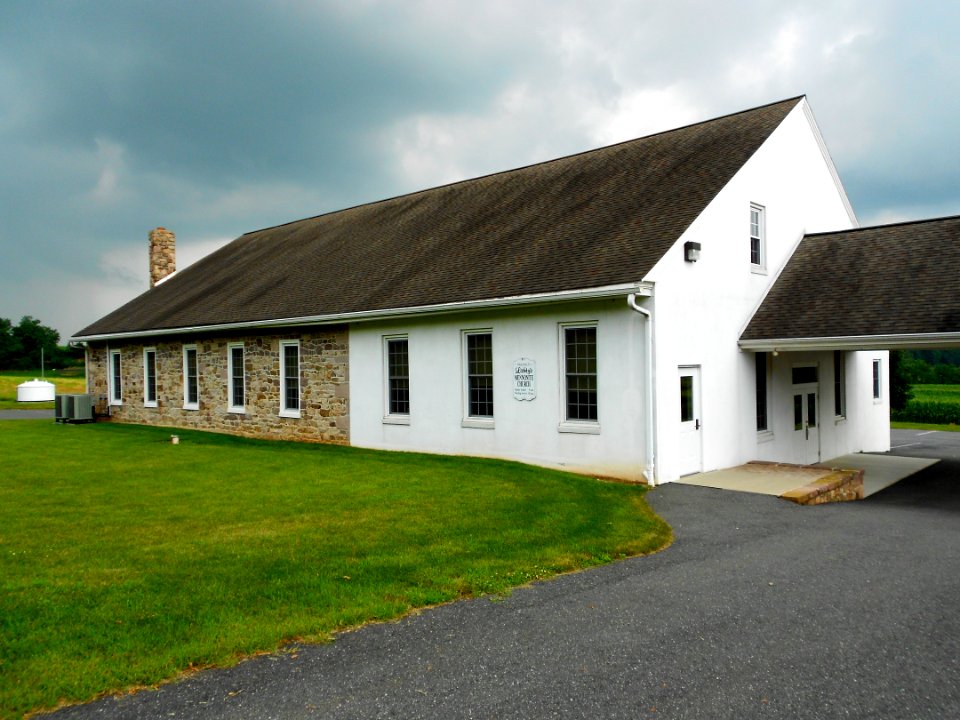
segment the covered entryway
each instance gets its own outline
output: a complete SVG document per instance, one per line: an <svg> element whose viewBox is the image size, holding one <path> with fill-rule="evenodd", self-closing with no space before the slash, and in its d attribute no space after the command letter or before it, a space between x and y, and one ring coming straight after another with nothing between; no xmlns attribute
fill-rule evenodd
<svg viewBox="0 0 960 720"><path fill-rule="evenodd" d="M865 470L864 487L867 495L909 474L918 461L874 455L841 455L852 450L876 450L889 448L889 435L879 435L886 447L859 447L867 427L864 416L878 420L873 408L887 410L889 373L883 352L868 365L861 360L870 356L853 352L960 347L960 216L952 217L805 236L739 338L739 347L746 352L770 353L782 363L792 363L792 385L783 376L781 383L790 389L789 407L779 407L779 413L792 413L792 462L830 466L848 465ZM846 356L861 356L854 366L856 389L845 372ZM849 380L859 406L847 413L845 389ZM808 359L819 355L824 361L817 370ZM902 459L902 472L893 468ZM887 414L879 419L888 427ZM826 409L821 401L826 393Z"/></svg>

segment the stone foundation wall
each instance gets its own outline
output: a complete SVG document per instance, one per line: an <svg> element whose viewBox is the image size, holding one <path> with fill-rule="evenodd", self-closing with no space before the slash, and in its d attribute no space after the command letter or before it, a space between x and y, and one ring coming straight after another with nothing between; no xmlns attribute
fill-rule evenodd
<svg viewBox="0 0 960 720"><path fill-rule="evenodd" d="M300 333L242 336L191 337L180 339L91 345L87 351L87 374L88 392L106 397L108 392L109 350L121 349L122 405L101 406L113 421L215 431L253 437L349 444L348 330L343 325ZM280 417L280 340L300 340L300 418ZM245 412L230 412L228 408L228 345L243 342L246 397ZM196 410L184 408L183 344L195 345L197 350L199 406ZM155 348L157 373L157 407L147 407L144 401L144 347Z"/></svg>

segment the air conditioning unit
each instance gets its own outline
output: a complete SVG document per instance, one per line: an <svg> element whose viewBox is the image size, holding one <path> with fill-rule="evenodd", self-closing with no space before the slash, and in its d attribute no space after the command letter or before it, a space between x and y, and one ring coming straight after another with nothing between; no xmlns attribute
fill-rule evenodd
<svg viewBox="0 0 960 720"><path fill-rule="evenodd" d="M55 400L55 420L59 422L92 422L94 418L94 411L93 396L86 394L73 394L69 395L56 395Z"/></svg>

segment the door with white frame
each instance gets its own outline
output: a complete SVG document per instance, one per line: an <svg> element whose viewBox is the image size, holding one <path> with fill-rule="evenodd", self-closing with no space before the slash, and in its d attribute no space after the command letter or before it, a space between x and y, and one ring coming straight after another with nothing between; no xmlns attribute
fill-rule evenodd
<svg viewBox="0 0 960 720"><path fill-rule="evenodd" d="M679 451L679 476L702 472L702 434L701 411L700 366L679 366L678 371L678 391L680 407Z"/></svg>
<svg viewBox="0 0 960 720"><path fill-rule="evenodd" d="M792 440L794 461L802 464L814 464L820 461L820 413L818 365L804 365L792 367L792 386L790 410L792 414L793 424Z"/></svg>

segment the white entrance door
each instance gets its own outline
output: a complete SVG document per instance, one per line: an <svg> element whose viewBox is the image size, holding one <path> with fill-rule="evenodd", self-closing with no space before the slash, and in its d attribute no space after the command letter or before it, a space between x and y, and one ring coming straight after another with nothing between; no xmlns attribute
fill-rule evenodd
<svg viewBox="0 0 960 720"><path fill-rule="evenodd" d="M679 367L680 434L679 439L680 475L687 475L702 471L701 409L700 404L700 366L695 366Z"/></svg>
<svg viewBox="0 0 960 720"><path fill-rule="evenodd" d="M793 422L793 445L795 461L802 464L814 464L820 461L819 398L819 387L816 367L794 367L793 372L792 402Z"/></svg>

